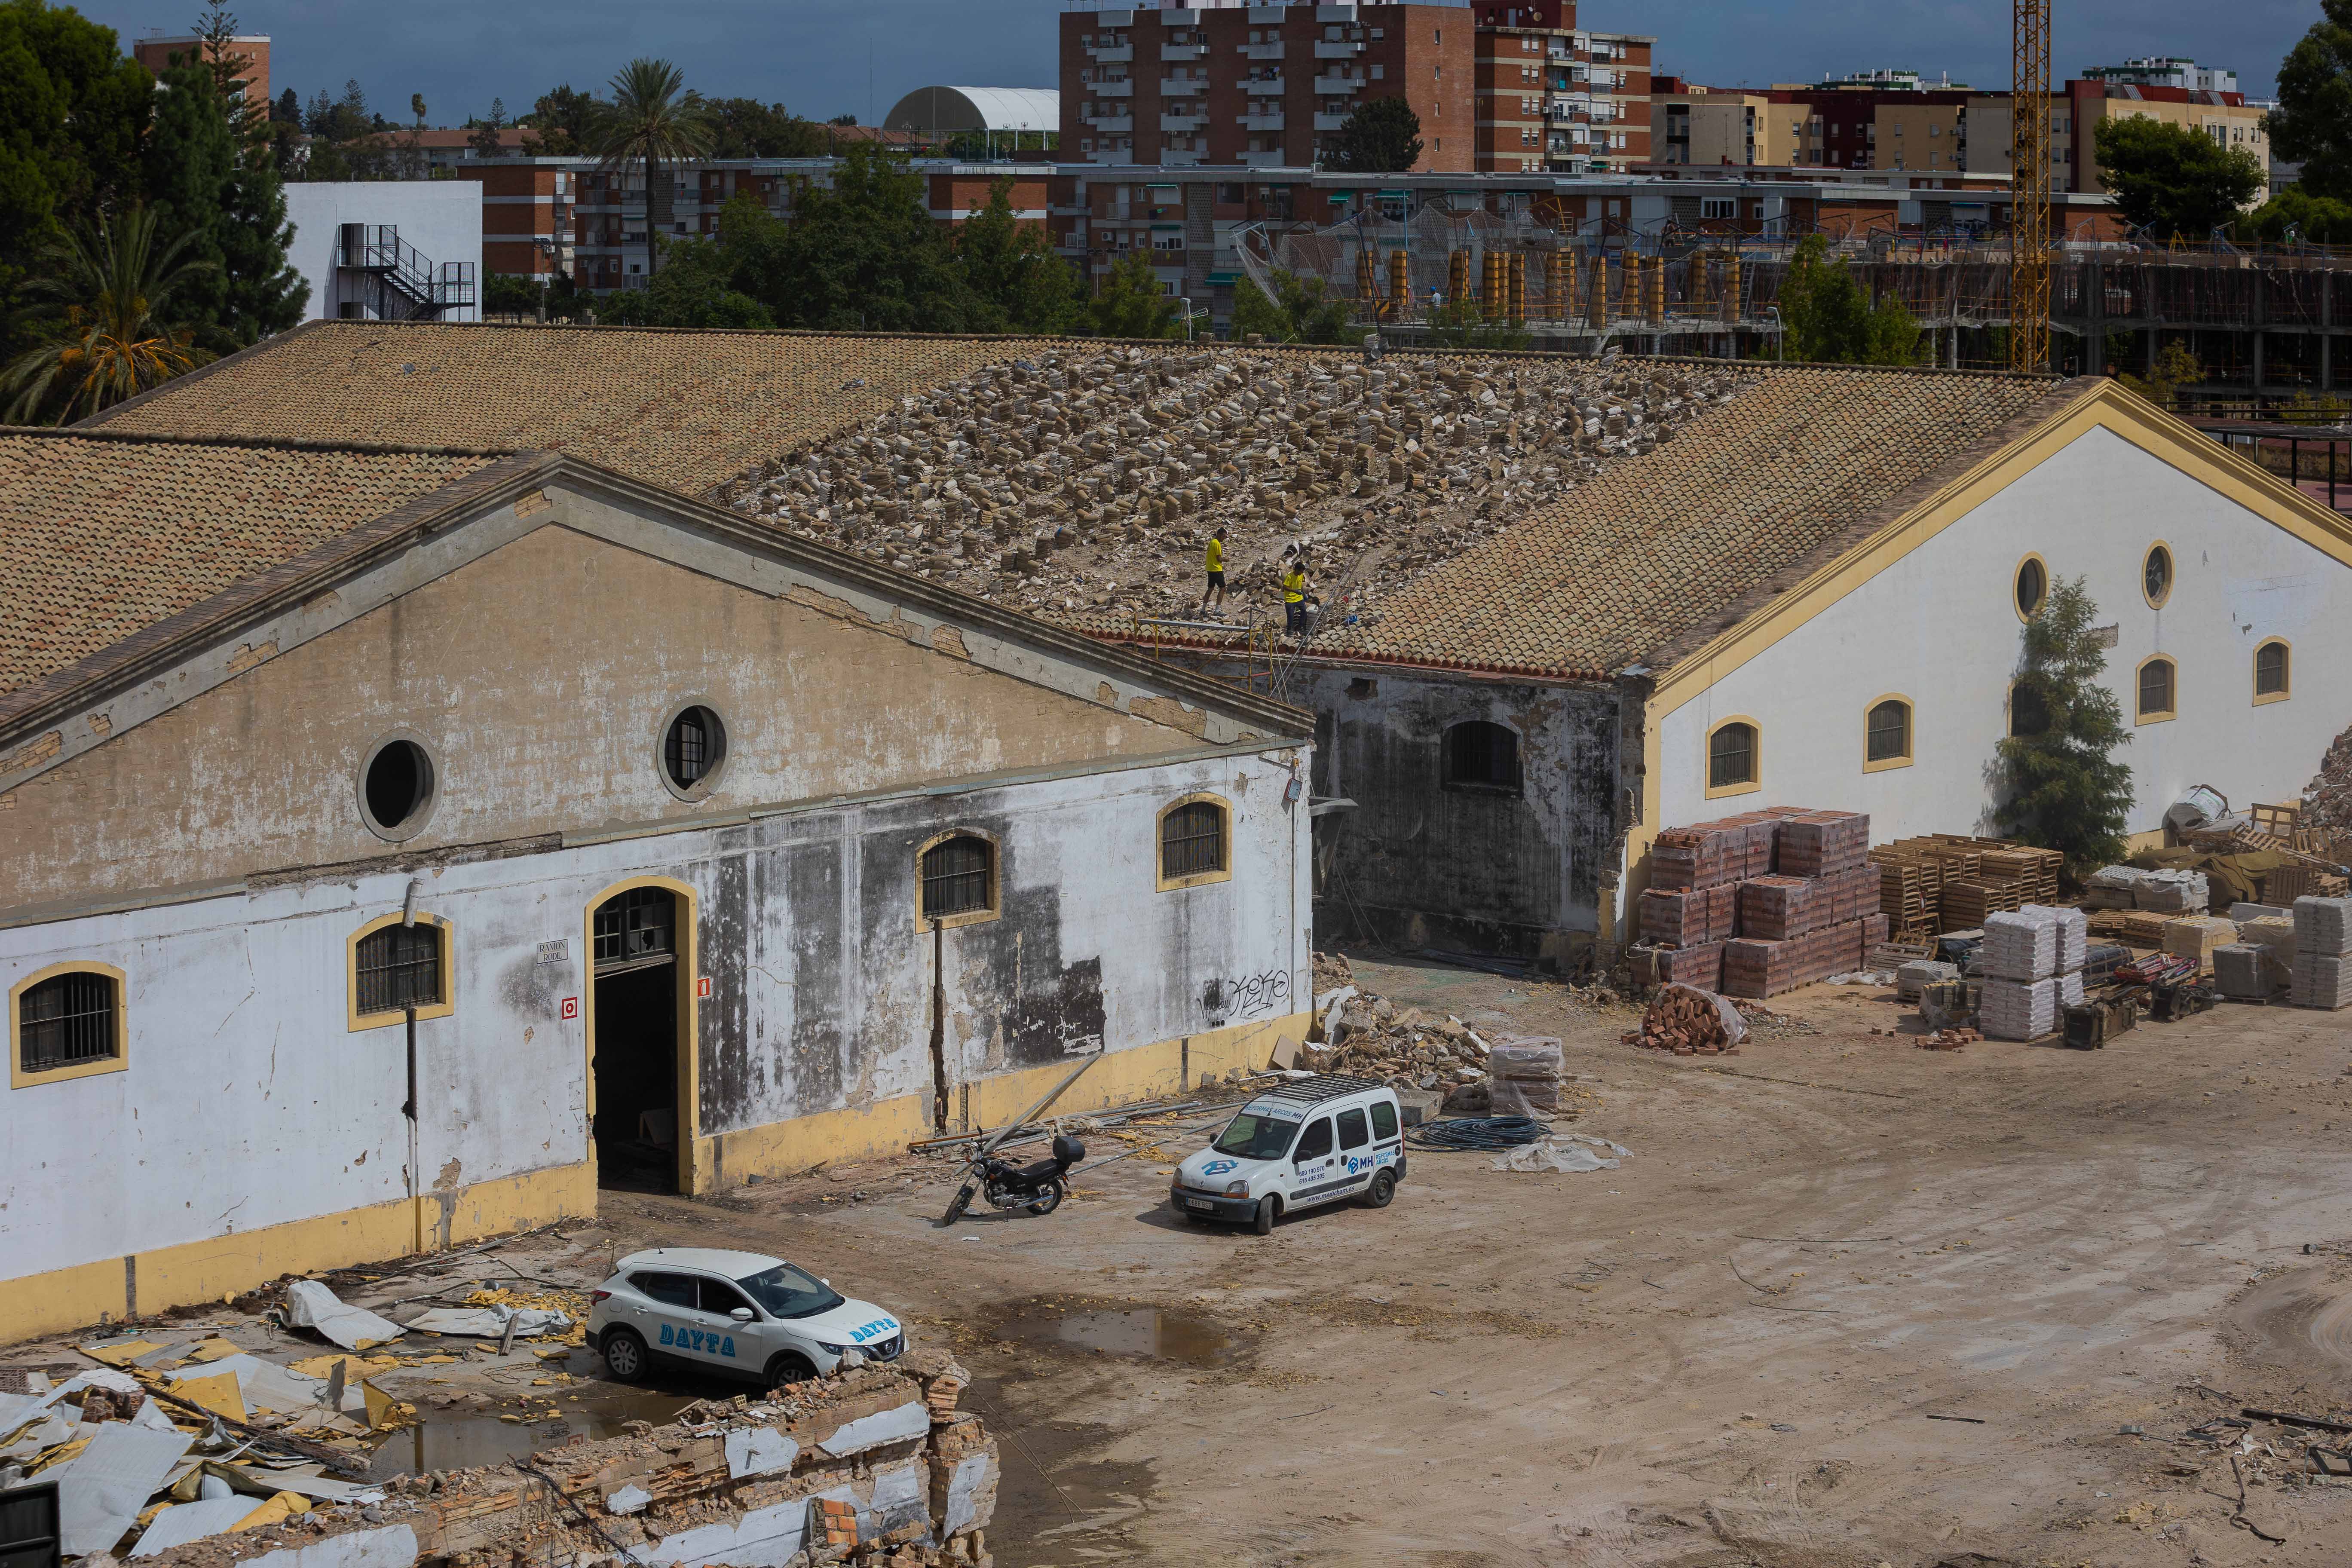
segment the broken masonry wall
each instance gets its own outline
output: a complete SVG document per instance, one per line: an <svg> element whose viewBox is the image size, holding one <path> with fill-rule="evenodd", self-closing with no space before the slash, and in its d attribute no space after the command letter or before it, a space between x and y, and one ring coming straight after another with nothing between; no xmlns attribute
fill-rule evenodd
<svg viewBox="0 0 2352 1568"><path fill-rule="evenodd" d="M1507 954L1567 969L1580 962L1601 931L1604 886L1618 831L1619 703L1612 689L1482 679L1391 668L1301 667L1292 676L1307 684L1295 697L1318 714L1314 795L1353 799L1355 807L1324 816L1317 826L1318 928L1327 939L1359 929L1392 944ZM1517 735L1520 781L1515 791L1447 783L1444 769L1448 731L1474 720L1500 725Z"/></svg>
<svg viewBox="0 0 2352 1568"><path fill-rule="evenodd" d="M747 822L254 890L0 930L0 988L60 963L101 963L121 971L126 1050L119 1069L25 1086L0 1100L0 1339L242 1291L278 1275L439 1247L594 1208L589 1136L590 913L621 885L652 877L688 890L693 921L691 1024L698 1043L694 1190L892 1149L932 1131L931 938L916 922L919 847L953 828L984 832L999 845L1000 914L943 932L950 1119L1002 1120L1083 1050L1111 1051L1065 1106L1074 1110L1177 1091L1181 1076L1263 1064L1275 1028L1298 1029L1309 980L1306 805L1283 803L1292 752L1237 752L752 818ZM405 1026L352 1027L351 942L368 921L401 914L414 881L415 913L452 932L452 1006L415 1024L418 1117L412 1202ZM1156 889L1159 814L1166 804L1205 793L1230 804L1231 878L1170 892Z"/></svg>
<svg viewBox="0 0 2352 1568"><path fill-rule="evenodd" d="M770 1395L700 1401L673 1423L598 1441L578 1436L518 1462L396 1479L381 1506L320 1509L285 1524L209 1537L144 1559L159 1568L408 1568L416 1563L486 1568L541 1568L548 1563L605 1561L735 1568L782 1568L830 1550L830 1561L985 1564L1000 1482L997 1446L976 1415L955 1408L968 1374L942 1352L915 1348L898 1363L795 1385Z"/></svg>

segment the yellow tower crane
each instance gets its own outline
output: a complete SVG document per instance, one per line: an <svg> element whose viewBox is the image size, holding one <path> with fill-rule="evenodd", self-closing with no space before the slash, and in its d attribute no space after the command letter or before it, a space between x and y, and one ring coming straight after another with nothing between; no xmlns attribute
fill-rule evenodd
<svg viewBox="0 0 2352 1568"><path fill-rule="evenodd" d="M2040 373L2049 365L2051 140L2050 110L2052 0L2013 0L2012 187L2011 237L2010 363L2013 372Z"/></svg>

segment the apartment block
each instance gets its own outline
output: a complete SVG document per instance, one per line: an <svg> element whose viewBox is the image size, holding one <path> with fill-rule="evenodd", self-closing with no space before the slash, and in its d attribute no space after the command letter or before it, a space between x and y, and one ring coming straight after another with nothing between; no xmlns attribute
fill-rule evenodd
<svg viewBox="0 0 2352 1568"><path fill-rule="evenodd" d="M1318 163L1325 142L1361 103L1381 97L1403 97L1420 118L1423 152L1416 171L1471 171L1475 165L1474 12L1457 4L1305 4L1072 10L1063 14L1059 38L1063 158L1073 163L1142 166L1307 167Z"/></svg>
<svg viewBox="0 0 2352 1568"><path fill-rule="evenodd" d="M1654 78L1651 100L1654 164L1660 167L1787 167L1801 163L1810 106L1776 101L1770 92L1707 88L1662 75Z"/></svg>
<svg viewBox="0 0 2352 1568"><path fill-rule="evenodd" d="M271 38L269 35L236 35L230 38L227 52L239 63L236 83L245 100L262 110L269 102L270 82L269 65ZM195 35L144 37L132 41L132 58L159 77L171 67L174 55L190 64L203 60L205 40Z"/></svg>
<svg viewBox="0 0 2352 1568"><path fill-rule="evenodd" d="M1653 160L1652 51L1655 39L1647 36L1592 32L1579 27L1575 0L1535 0L1520 4L1476 5L1476 169L1482 172L1615 174L1643 167Z"/></svg>

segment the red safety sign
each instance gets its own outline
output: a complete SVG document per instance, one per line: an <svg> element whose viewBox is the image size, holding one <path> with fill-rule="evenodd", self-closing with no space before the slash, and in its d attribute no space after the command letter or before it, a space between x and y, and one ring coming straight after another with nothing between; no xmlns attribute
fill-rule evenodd
<svg viewBox="0 0 2352 1568"><path fill-rule="evenodd" d="M579 1016L579 997L566 997L562 1000L561 1016L563 1020L573 1020Z"/></svg>
<svg viewBox="0 0 2352 1568"><path fill-rule="evenodd" d="M697 983L697 998L709 998L712 994L712 982L709 976L699 977Z"/></svg>

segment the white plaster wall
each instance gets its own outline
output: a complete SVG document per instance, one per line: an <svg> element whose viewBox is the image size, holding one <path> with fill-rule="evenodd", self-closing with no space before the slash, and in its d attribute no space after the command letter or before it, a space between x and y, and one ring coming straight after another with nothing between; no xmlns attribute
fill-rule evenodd
<svg viewBox="0 0 2352 1568"><path fill-rule="evenodd" d="M1991 832L1988 771L2006 726L2006 691L2021 658L2022 626L2012 606L2014 571L2029 551L2043 556L2053 580L2084 576L2100 624L2118 626L2105 674L2131 726L2139 661L2159 652L2177 661L2177 720L2135 727L2120 755L2135 773L2131 832L2158 828L2164 809L2193 784L2210 784L2238 804L2296 799L2332 740L2352 719L2352 570L2105 429L2090 432L1664 719L1661 737L1660 827L1688 824L1768 804L1867 810L1876 842L1924 832ZM1762 732L1761 791L1707 800L1705 741L1713 723L1738 713L1756 718ZM1864 773L1864 712L1885 693L1904 694L1916 704L1913 766ZM2273 636L2293 643L2293 698L2259 706L2252 701L2253 650ZM2177 580L2163 609L2150 608L2140 589L2145 554L2159 539L2171 546Z"/></svg>
<svg viewBox="0 0 2352 1568"><path fill-rule="evenodd" d="M445 262L461 261L473 263L478 298L487 280L483 269L482 185L476 181L428 180L421 181L289 182L284 186L289 218L295 230L288 258L310 286L307 319L336 319L341 314L335 263L337 228L345 222L395 226L401 239L438 267ZM446 310L438 319L457 321L479 321L479 304Z"/></svg>
<svg viewBox="0 0 2352 1568"><path fill-rule="evenodd" d="M0 1093L0 1279L403 1199L408 1192L404 1029L347 1030L344 943L359 924L401 908L411 873L397 871L0 931L0 992L51 963L95 959L127 973L128 1069ZM915 932L911 909L878 911L900 939L862 943L855 879L840 900L794 908L782 881L761 885L757 830L803 820L879 853L872 818L910 809L903 801L421 870L419 908L456 923L455 1012L419 1024L422 1192L579 1162L586 1153L584 1023L561 1018L562 998L582 996L583 912L613 883L635 875L671 875L696 888L705 911L699 968L741 988L702 1003L706 1043L722 1009L739 1006L764 1088L739 1121L749 1124L929 1089L929 942ZM1304 1007L1309 979L1307 809L1280 800L1290 769L1270 756L1243 755L1040 781L924 802L943 825L984 810L1004 821L1003 873L1007 888L1057 887L1062 960L1100 957L1108 1048L1118 1050ZM1152 877L1158 806L1201 789L1233 802L1235 875L1230 882L1160 894ZM795 1080L798 998L819 985L848 1002L840 1086L809 1090ZM796 939L831 928L852 962L826 974L795 972ZM1214 1019L1201 1005L1203 975L1265 980ZM734 945L713 916L751 863L751 893ZM961 1077L987 1074L989 1041L960 1038ZM563 962L541 963L541 943L561 941ZM948 932L957 944L986 928Z"/></svg>

